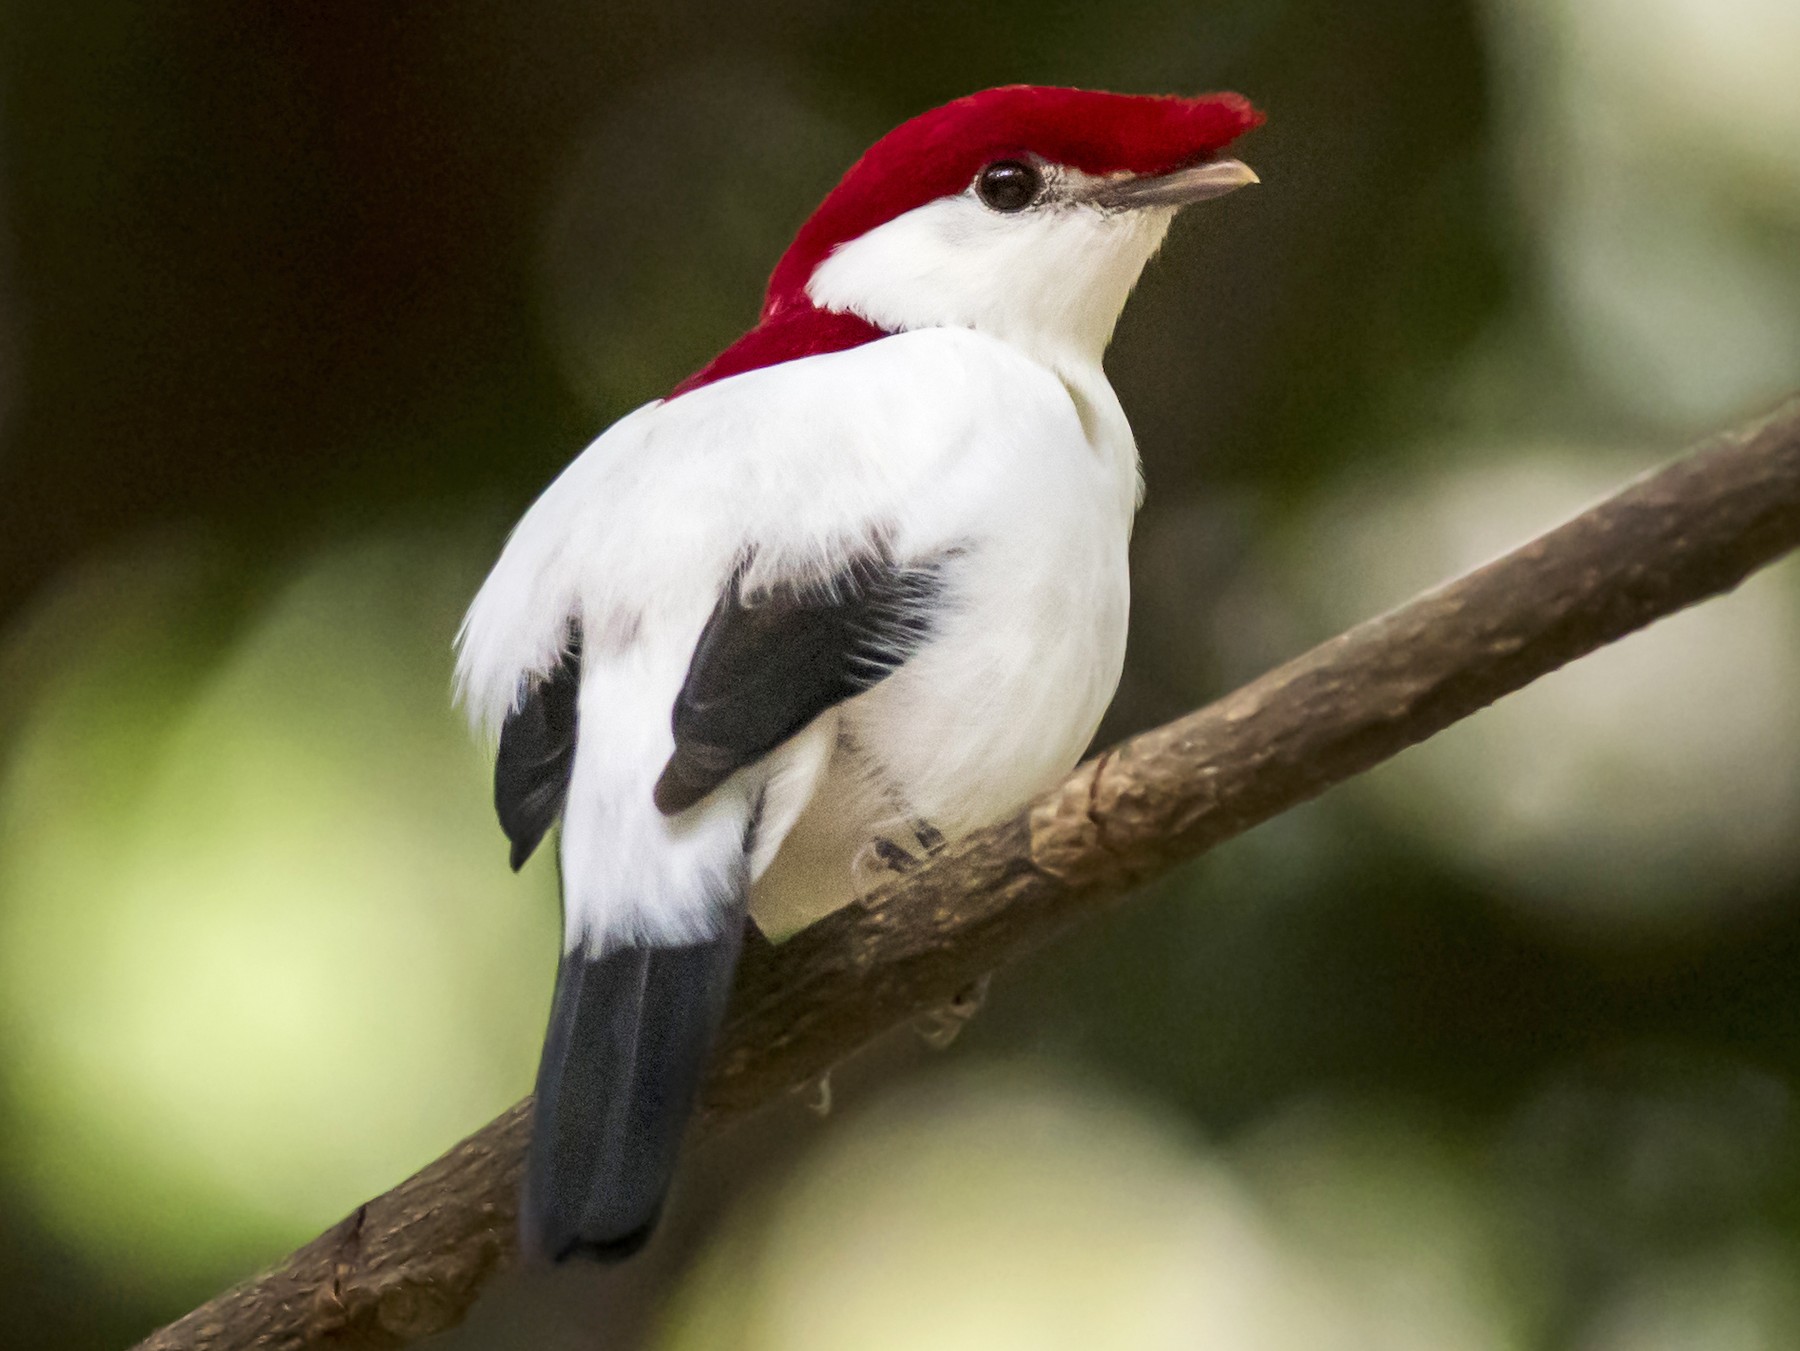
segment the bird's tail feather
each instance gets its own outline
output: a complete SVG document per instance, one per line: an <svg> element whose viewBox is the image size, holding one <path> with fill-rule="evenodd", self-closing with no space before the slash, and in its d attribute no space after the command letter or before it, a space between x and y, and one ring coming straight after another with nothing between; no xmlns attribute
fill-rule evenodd
<svg viewBox="0 0 1800 1351"><path fill-rule="evenodd" d="M627 1258L646 1242L660 1213L685 1127L728 997L742 942L741 904L729 916L719 937L688 945L630 946L591 956L581 947L564 955L539 1072L522 1216L524 1248L556 1262L576 1254L604 1261Z"/></svg>

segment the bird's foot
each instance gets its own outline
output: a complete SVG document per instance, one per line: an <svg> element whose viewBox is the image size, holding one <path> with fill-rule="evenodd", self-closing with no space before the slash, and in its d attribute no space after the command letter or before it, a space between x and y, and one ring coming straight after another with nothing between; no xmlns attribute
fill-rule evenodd
<svg viewBox="0 0 1800 1351"><path fill-rule="evenodd" d="M919 819L910 825L913 838L922 855L886 836L877 836L859 850L852 862L852 873L858 895L865 896L897 877L913 872L944 847L945 838L942 832L928 822Z"/></svg>
<svg viewBox="0 0 1800 1351"><path fill-rule="evenodd" d="M944 848L947 840L942 831L927 821L920 819L912 823L913 834L918 843L924 850L928 856L934 856Z"/></svg>
<svg viewBox="0 0 1800 1351"><path fill-rule="evenodd" d="M884 837L878 837L869 846L880 865L895 874L907 874L920 866L921 860L902 846Z"/></svg>
<svg viewBox="0 0 1800 1351"><path fill-rule="evenodd" d="M940 1051L948 1048L984 1005L992 975L984 975L958 992L949 1003L919 1015L913 1021L914 1031L930 1049Z"/></svg>
<svg viewBox="0 0 1800 1351"><path fill-rule="evenodd" d="M917 867L919 862L898 845L883 837L868 842L858 850L851 863L852 880L858 898L866 898L883 886Z"/></svg>

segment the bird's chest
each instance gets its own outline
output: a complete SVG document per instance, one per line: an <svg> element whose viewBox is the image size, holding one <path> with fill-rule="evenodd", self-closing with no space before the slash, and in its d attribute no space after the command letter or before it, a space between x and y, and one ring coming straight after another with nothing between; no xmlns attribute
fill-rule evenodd
<svg viewBox="0 0 1800 1351"><path fill-rule="evenodd" d="M1123 444L1083 444L1030 466L996 500L986 527L959 555L933 641L891 679L845 709L844 729L852 750L870 759L911 811L953 836L1011 811L1071 767L1091 739L1117 685L1124 658L1129 597L1127 553L1136 474L1134 449L1121 416L1115 428L1097 428Z"/></svg>
<svg viewBox="0 0 1800 1351"><path fill-rule="evenodd" d="M1129 593L1127 551L1137 485L1136 449L1115 398L1096 369L1091 392L1072 389L1068 419L1021 443L1018 454L996 457L977 445L935 482L896 547L902 556L943 559L944 587L931 619L931 636L894 674L844 704L814 732L824 763L805 807L755 890L753 913L769 934L784 933L852 899L855 865L878 837L915 854L937 834L952 839L1015 811L1072 767L1090 741L1116 687L1124 657Z"/></svg>
<svg viewBox="0 0 1800 1351"><path fill-rule="evenodd" d="M1054 538L1026 527L1015 539L996 542L987 556L970 558L953 610L944 618L937 642L864 708L849 710L848 727L917 814L955 835L1011 810L1071 766L1087 744L1117 684L1124 656L1128 599L1125 531L1107 532L1089 520L1075 536L1066 528Z"/></svg>
<svg viewBox="0 0 1800 1351"><path fill-rule="evenodd" d="M847 903L873 880L856 869L878 836L916 855L937 835L952 839L1012 812L1074 765L1091 738L1116 686L1124 655L1127 607L1126 532L1091 526L1075 537L1028 529L967 560L956 599L933 642L895 675L844 705L832 717L827 764L808 805L754 893L751 913L770 937L782 936Z"/></svg>

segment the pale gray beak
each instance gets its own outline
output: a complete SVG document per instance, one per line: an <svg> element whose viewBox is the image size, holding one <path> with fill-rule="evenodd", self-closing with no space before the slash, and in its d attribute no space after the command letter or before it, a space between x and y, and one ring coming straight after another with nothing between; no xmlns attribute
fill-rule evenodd
<svg viewBox="0 0 1800 1351"><path fill-rule="evenodd" d="M1094 184L1082 194L1084 200L1104 209L1126 209L1155 206L1183 206L1220 197L1243 186L1260 182L1259 176L1248 166L1235 158L1209 160L1161 175L1110 179Z"/></svg>

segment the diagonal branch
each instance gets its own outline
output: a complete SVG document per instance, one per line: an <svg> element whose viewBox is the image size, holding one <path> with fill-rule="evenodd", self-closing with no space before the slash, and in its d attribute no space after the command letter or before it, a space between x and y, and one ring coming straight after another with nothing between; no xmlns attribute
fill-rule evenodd
<svg viewBox="0 0 1800 1351"><path fill-rule="evenodd" d="M1097 912L1130 888L1361 772L1559 666L1681 608L1724 591L1800 544L1800 398L1764 420L1720 437L1499 560L1332 639L1209 707L1108 750L1020 814L956 844L925 868L746 963L700 1110L707 1131L803 1085L899 1021L945 1002L977 978ZM269 1271L234 1288L141 1344L152 1351L397 1347L458 1323L488 1278L512 1260L518 1181L530 1110L522 1102L417 1174L366 1205Z"/></svg>

